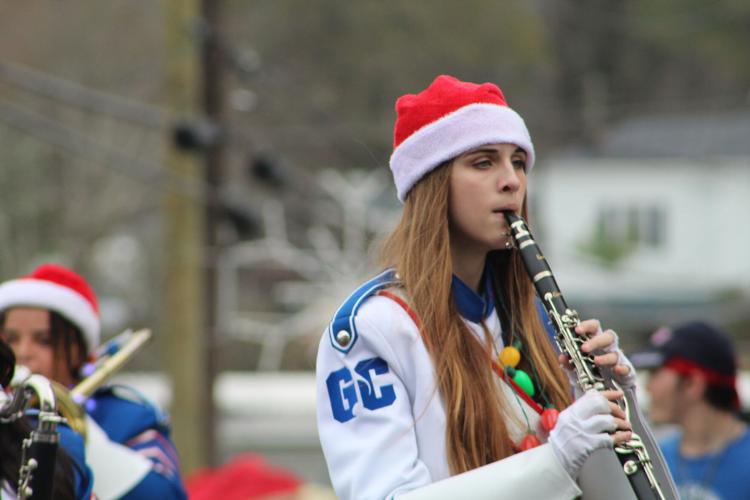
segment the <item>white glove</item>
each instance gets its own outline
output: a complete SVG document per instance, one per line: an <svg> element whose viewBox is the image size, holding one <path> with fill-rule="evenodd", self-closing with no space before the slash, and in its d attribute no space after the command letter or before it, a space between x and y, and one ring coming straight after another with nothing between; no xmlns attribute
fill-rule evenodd
<svg viewBox="0 0 750 500"><path fill-rule="evenodd" d="M559 414L558 420L551 432L548 440L556 456L571 478L576 479L583 465L592 452L600 448L612 447L613 439L607 432L615 431L617 426L614 418L611 414L608 400L602 395L595 391L589 391Z"/></svg>
<svg viewBox="0 0 750 500"><path fill-rule="evenodd" d="M609 353L613 352L617 354L618 358L616 364L619 365L625 365L629 367L628 374L624 375L615 374L611 368L607 368L606 370L611 377L619 384L621 388L626 389L634 388L637 382L637 378L635 368L619 347L619 338L613 330L610 330L614 336L614 341L606 347L600 350L603 353Z"/></svg>

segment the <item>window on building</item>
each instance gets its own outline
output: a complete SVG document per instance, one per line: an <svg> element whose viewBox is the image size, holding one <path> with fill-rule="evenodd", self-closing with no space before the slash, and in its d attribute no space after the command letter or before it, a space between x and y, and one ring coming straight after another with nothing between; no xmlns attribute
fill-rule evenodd
<svg viewBox="0 0 750 500"><path fill-rule="evenodd" d="M613 244L620 244L633 247L642 247L659 248L665 244L666 236L666 216L664 207L656 205L626 205L605 205L600 208L597 220L597 233L599 237Z"/></svg>

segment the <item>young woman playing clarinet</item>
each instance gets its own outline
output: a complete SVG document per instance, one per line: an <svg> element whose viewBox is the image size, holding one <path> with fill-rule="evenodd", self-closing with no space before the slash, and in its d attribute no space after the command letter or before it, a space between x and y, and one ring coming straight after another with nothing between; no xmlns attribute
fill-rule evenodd
<svg viewBox="0 0 750 500"><path fill-rule="evenodd" d="M497 85L467 83L449 76L439 76L421 93L399 97L390 166L403 209L400 220L383 247L383 272L356 290L340 307L320 343L317 364L319 433L334 488L341 499L419 498L420 490L433 499L435 492L462 491L466 498L572 498L582 493L576 481L582 466L593 451L629 440L632 428L616 402L624 395L617 390L586 393L574 400L564 358L559 357L545 329L532 284L514 250L504 211L527 216L527 177L535 164L534 148L523 119L508 104ZM633 385L635 371L619 349L614 331L602 331L598 320L586 320L575 331L586 338L583 350L595 354L596 364L611 371L622 385Z"/></svg>

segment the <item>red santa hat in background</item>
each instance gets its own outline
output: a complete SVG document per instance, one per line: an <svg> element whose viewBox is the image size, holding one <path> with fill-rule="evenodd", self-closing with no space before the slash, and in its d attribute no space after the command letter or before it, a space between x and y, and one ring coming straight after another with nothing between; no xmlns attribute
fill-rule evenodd
<svg viewBox="0 0 750 500"><path fill-rule="evenodd" d="M101 326L97 299L93 290L84 278L71 270L57 264L43 264L35 269L31 274L3 283L0 287L0 312L16 307L35 307L47 309L56 312L78 327L83 336L88 354L99 345Z"/></svg>
<svg viewBox="0 0 750 500"><path fill-rule="evenodd" d="M489 83L478 84L461 81L451 76L440 75L422 93L402 95L396 102L397 117L394 129L394 148L390 161L399 200L404 201L409 191L422 177L441 164L464 153L485 145L499 143L510 143L521 147L527 154L527 172L533 167L535 157L533 145L529 133L521 116L509 107L502 92L496 85Z"/></svg>

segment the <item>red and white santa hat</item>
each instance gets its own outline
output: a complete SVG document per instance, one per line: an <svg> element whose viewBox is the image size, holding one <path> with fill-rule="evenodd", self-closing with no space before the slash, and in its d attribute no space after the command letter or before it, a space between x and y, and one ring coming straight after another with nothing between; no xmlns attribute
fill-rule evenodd
<svg viewBox="0 0 750 500"><path fill-rule="evenodd" d="M534 164L534 149L529 133L521 116L509 107L502 92L496 85L489 83L478 84L461 81L452 76L440 75L422 93L402 95L396 102L397 117L394 129L394 148L390 161L399 200L404 201L409 191L422 177L441 164L471 150L488 144L509 143L519 146L527 153L527 172Z"/></svg>
<svg viewBox="0 0 750 500"><path fill-rule="evenodd" d="M38 307L53 311L64 317L81 330L88 353L98 345L100 338L100 319L96 295L84 278L67 268L54 264L42 264L29 275L3 283L0 287L0 312L16 307Z"/></svg>

